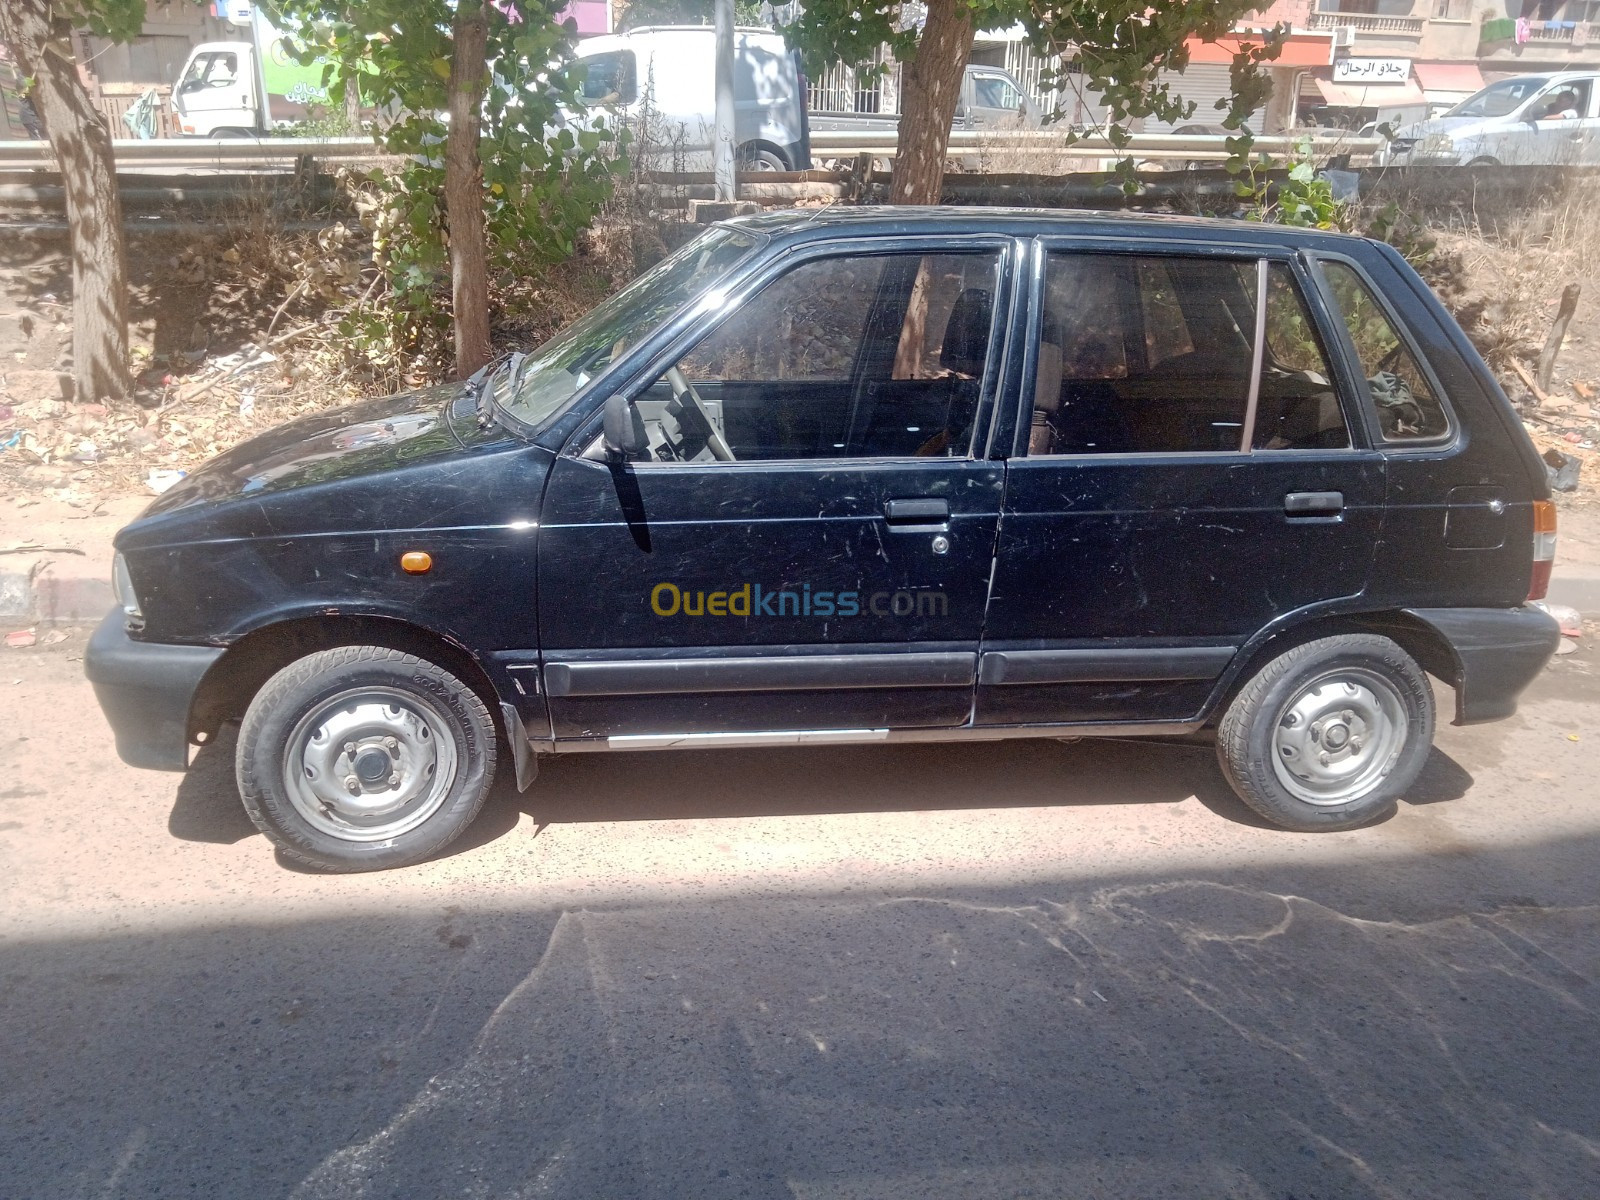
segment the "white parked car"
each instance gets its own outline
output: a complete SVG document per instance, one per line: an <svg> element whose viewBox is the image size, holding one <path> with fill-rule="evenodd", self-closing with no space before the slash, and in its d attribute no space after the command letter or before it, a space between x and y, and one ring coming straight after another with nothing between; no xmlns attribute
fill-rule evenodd
<svg viewBox="0 0 1600 1200"><path fill-rule="evenodd" d="M1398 166L1585 165L1600 163L1600 72L1560 72L1517 76L1496 81L1441 116L1399 128L1391 146L1381 153L1378 161Z"/></svg>

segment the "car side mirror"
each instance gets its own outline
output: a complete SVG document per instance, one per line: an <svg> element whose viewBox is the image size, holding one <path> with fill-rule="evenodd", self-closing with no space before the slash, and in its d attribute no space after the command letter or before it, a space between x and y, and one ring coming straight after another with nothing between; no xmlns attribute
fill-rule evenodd
<svg viewBox="0 0 1600 1200"><path fill-rule="evenodd" d="M641 430L635 420L635 407L621 394L614 393L606 399L603 411L603 446L608 460L615 462L624 461L643 450L644 442Z"/></svg>

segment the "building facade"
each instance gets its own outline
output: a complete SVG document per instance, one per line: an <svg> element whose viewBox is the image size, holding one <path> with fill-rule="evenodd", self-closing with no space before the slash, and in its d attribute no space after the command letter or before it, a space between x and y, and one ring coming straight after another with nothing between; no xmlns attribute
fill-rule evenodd
<svg viewBox="0 0 1600 1200"><path fill-rule="evenodd" d="M1334 59L1326 68L1304 72L1293 87L1294 124L1359 128L1368 122L1431 116L1461 101L1493 80L1519 74L1600 67L1600 0L1285 0L1260 10L1251 22L1267 25L1286 21L1298 30L1329 33L1335 42Z"/></svg>

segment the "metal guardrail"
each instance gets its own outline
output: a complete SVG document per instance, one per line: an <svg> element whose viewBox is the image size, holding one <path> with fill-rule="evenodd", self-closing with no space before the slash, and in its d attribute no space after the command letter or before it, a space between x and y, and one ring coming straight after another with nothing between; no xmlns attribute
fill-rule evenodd
<svg viewBox="0 0 1600 1200"><path fill-rule="evenodd" d="M183 138L142 140L118 139L113 142L114 155L119 168L206 169L292 169L297 160L308 157L321 160L388 158L388 154L369 138ZM48 142L36 141L0 141L0 170L57 170L56 158Z"/></svg>
<svg viewBox="0 0 1600 1200"><path fill-rule="evenodd" d="M265 138L116 140L112 145L119 169L161 169L169 173L251 169L292 169L298 160L309 158L319 161L387 158L387 153L369 138ZM1036 130L958 130L951 133L949 152L952 157L990 154L1027 157L1065 156L1109 159L1223 161L1229 156L1225 137L1205 135L1135 134L1121 149L1099 134L1084 135L1069 145L1065 130L1047 128ZM816 131L811 138L813 159L847 159L862 155L889 160L896 153L897 133L892 129ZM0 141L0 170L56 170L56 161L47 141ZM1347 154L1362 162L1382 145L1381 139L1318 135L1310 140L1311 155L1320 158ZM1287 158L1306 142L1305 137L1257 136L1253 153Z"/></svg>
<svg viewBox="0 0 1600 1200"><path fill-rule="evenodd" d="M1081 134L1070 143L1065 130L1046 128L1036 130L956 130L950 135L949 156L968 154L1042 155L1147 160L1173 159L1224 162L1229 156L1227 137L1214 135L1134 134L1119 148L1101 133ZM1288 158L1307 145L1314 159L1348 154L1354 159L1366 159L1382 147L1382 139L1347 134L1306 136L1264 135L1255 137L1251 153ZM814 132L811 140L813 159L855 156L893 157L898 139L893 129L872 130L834 130Z"/></svg>

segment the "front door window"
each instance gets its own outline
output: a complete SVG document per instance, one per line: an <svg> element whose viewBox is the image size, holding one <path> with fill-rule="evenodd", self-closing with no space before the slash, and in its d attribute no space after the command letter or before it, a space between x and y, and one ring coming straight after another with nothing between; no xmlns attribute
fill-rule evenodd
<svg viewBox="0 0 1600 1200"><path fill-rule="evenodd" d="M893 254L827 258L803 264L770 284L682 355L635 402L648 439L639 460L658 463L847 458L962 458L968 454L990 347L999 259L997 251L966 254Z"/></svg>

